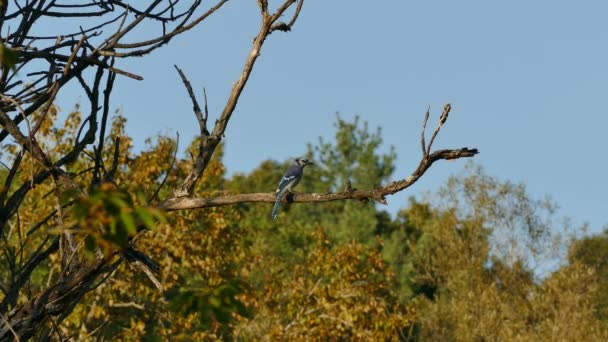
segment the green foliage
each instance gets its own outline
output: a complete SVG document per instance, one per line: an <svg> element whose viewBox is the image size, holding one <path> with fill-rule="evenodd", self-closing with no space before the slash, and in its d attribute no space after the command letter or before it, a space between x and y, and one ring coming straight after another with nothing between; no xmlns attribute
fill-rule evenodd
<svg viewBox="0 0 608 342"><path fill-rule="evenodd" d="M29 193L19 211L19 224L5 236L7 253L0 254L0 279L8 279L12 265L25 262L35 251L23 246L42 246L51 232L68 229L88 251L116 252L131 242L160 264L159 280L167 292L159 293L143 276L125 264L87 296L57 328L64 337L74 339L143 341L186 340L434 340L457 341L486 340L607 340L608 233L571 242L575 235L567 223L557 225L552 202L532 198L521 184L502 181L485 174L481 168L469 166L463 174L450 178L438 193L426 199L413 198L393 217L372 204L350 201L315 204L287 204L277 220L270 219L271 205L258 203L161 214L153 209L154 194L161 186L158 198L168 197L192 167L191 158L173 158L177 143L161 135L134 154L130 139L124 135L124 118L116 117L102 153L109 161L120 136L119 164L114 181L89 190L87 199L74 194L61 200L67 209L61 219L37 224L58 207L46 198L56 190L54 184L41 184ZM389 181L394 169L395 152L381 153L381 132L370 133L367 125L337 118L335 140L309 146L306 155L318 165L307 169L297 192L324 192L344 189L349 180L354 188L371 188ZM226 177L221 146L194 190L198 197L213 196L220 192L272 192L289 162L265 161L249 173ZM82 120L77 107L61 127L41 126L43 148L59 154L72 148ZM28 287L34 295L61 274L61 260L56 252L30 276ZM89 177L92 161L83 158L67 166L67 171ZM32 164L26 153L18 177L27 182ZM6 145L3 158L12 161L20 151ZM562 260L553 273L547 271L547 261ZM136 241L128 241L134 231L145 228ZM29 293L22 293L20 301L29 300ZM197 148L194 141L186 150ZM48 115L58 115L54 107ZM569 251L567 265L563 256Z"/></svg>
<svg viewBox="0 0 608 342"><path fill-rule="evenodd" d="M85 237L85 247L92 254L96 248L102 248L106 254L110 253L115 249L121 249L126 247L131 237L140 229L153 229L158 222L167 222L162 212L152 207L144 206L136 206L128 193L120 190L111 184L106 183L91 191L88 197L79 196L73 205L74 232ZM144 197L140 196L140 201Z"/></svg>
<svg viewBox="0 0 608 342"><path fill-rule="evenodd" d="M245 284L238 281L231 281L211 288L207 287L175 286L166 296L170 303L170 309L176 312L180 312L184 314L197 314L203 329L210 330L217 324L221 326L219 330L225 333L229 332L229 325L233 320L233 313L245 318L251 316L244 303L236 297L245 293Z"/></svg>
<svg viewBox="0 0 608 342"><path fill-rule="evenodd" d="M307 254L303 256L300 263L291 265L289 272L283 267L275 267L283 262L268 255L255 256L260 267L267 265L254 304L257 309L254 318L235 327L237 335L245 340L256 340L263 336L271 340L373 340L398 339L403 329L411 324L414 314L407 306L398 303L386 280L392 278L392 273L377 250L354 241L334 246L328 239L326 232L321 228L306 232L310 246Z"/></svg>
<svg viewBox="0 0 608 342"><path fill-rule="evenodd" d="M306 191L315 192L341 191L350 183L353 188L370 189L383 184L390 180L395 168L396 153L392 146L386 154L379 153L382 142L380 127L372 134L366 121L361 125L358 115L352 122L347 122L337 114L335 142L327 142L321 138L316 146L309 145L307 156L318 162L319 167L311 169L302 182ZM375 243L375 232L383 230L377 217L380 213L373 202L340 201L316 206L302 206L298 208L297 219L303 220L307 217L321 218L322 224L332 228L329 233L332 239L338 241L348 241L352 239L366 243Z"/></svg>
<svg viewBox="0 0 608 342"><path fill-rule="evenodd" d="M409 223L416 227L405 241L402 235L393 234L390 238L408 242L407 247L397 251L393 248L387 257L395 265L401 290L408 287L410 301L414 303L419 316L415 330L418 339L456 340L463 341L496 339L508 340L605 340L608 332L593 315L598 283L590 269L575 263L561 268L544 281L535 277L541 267L538 261L547 255L558 255L563 248L546 242L547 237L554 237L551 241L569 242L569 235L556 240L555 235L567 232L562 226L552 230L552 212L545 216L547 210L543 202L532 199L522 186L499 181L484 174L480 168L469 168L469 174L449 180L434 207L412 201L409 208L401 213ZM496 236L512 233L508 229L516 230L517 234L508 239L500 239ZM575 322L564 317L577 317Z"/></svg>
<svg viewBox="0 0 608 342"><path fill-rule="evenodd" d="M488 240L492 257L497 258L509 264L524 262L528 268L540 271L541 265L550 265L552 260L566 258L568 240L575 234L574 229L566 222L558 225L555 215L556 205L550 198L536 199L529 195L524 184L516 184L510 181L502 181L486 174L480 166L469 163L463 173L456 177L450 177L445 186L439 190L438 199L438 208L445 210L453 210L460 220L476 221L485 228L489 229Z"/></svg>
<svg viewBox="0 0 608 342"><path fill-rule="evenodd" d="M437 288L436 285L421 278L417 280L416 273L417 265L414 252L418 244L423 245L428 241L428 236L422 237L423 232L427 231L426 224L432 222L434 213L429 204L416 201L414 197L410 197L408 208L400 211L395 220L391 222L394 227L389 231L385 232L385 236L382 251L384 259L391 264L396 273L395 282L395 286L402 301L407 301L416 295L423 294L432 299Z"/></svg>
<svg viewBox="0 0 608 342"><path fill-rule="evenodd" d="M17 50L7 47L4 43L0 41L0 64L1 64L3 68L10 68L14 70L17 62L18 60L19 54Z"/></svg>
<svg viewBox="0 0 608 342"><path fill-rule="evenodd" d="M379 154L378 150L382 143L381 128L377 129L375 133L370 133L367 121L360 128L360 120L357 115L353 122L347 122L337 114L335 142L327 142L321 138L316 146L308 145L308 155L325 167L319 169L319 178L312 178L320 180L312 187L319 191L342 191L348 182L352 182L353 187L372 188L388 180L394 171L394 162L397 157L393 146L387 154Z"/></svg>
<svg viewBox="0 0 608 342"><path fill-rule="evenodd" d="M281 215L275 220L271 220L269 207L264 204L243 204L237 206L239 211L238 223L239 227L247 227L248 242L255 250L264 251L294 263L301 262L311 242L306 232L321 227L327 227L328 236L332 243L340 244L354 240L372 245L376 244L375 232L389 229L390 221L387 214L377 210L372 202L341 201L311 205L283 205ZM381 133L379 129L374 133L370 133L367 123L361 124L358 117L352 122L348 122L337 116L335 142L330 143L320 139L316 146L309 145L305 156L315 161L315 166L306 167L305 176L295 190L302 192L322 192L342 190L349 180L354 188L370 188L388 181L394 169L395 151L391 148L388 154L378 153L382 143ZM288 160L283 163L272 161L265 161L248 175L236 174L226 186L234 192L266 192L274 190L284 171L293 160Z"/></svg>

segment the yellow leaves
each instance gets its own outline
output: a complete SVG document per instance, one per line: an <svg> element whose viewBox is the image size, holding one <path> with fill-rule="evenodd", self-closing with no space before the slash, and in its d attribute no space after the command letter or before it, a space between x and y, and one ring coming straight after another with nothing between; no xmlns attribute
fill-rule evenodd
<svg viewBox="0 0 608 342"><path fill-rule="evenodd" d="M16 155L19 150L18 146L16 144L6 143L8 144L3 144L3 149L4 149L10 154L14 156L15 155Z"/></svg>
<svg viewBox="0 0 608 342"><path fill-rule="evenodd" d="M386 289L384 274L387 267L378 252L355 241L331 247L322 228L308 233L314 247L309 251L303 264L296 265L291 272L276 272L268 275L269 280L263 294L264 302L259 302L258 319L236 328L252 335L243 335L245 339L266 336L265 338L295 340L303 339L314 340L326 340L358 337L365 340L383 340L394 338L397 330L407 327L414 320L413 311L397 303L396 299Z"/></svg>
<svg viewBox="0 0 608 342"><path fill-rule="evenodd" d="M54 127L54 123L57 118L59 110L58 106L52 104L49 109L46 113L39 111L35 112L28 120L32 122L40 123L40 127L38 131L37 139L42 143L58 143L62 139L57 139L56 135L53 140L49 140L53 132ZM63 137L68 131L60 128L56 128L59 132L59 136Z"/></svg>
<svg viewBox="0 0 608 342"><path fill-rule="evenodd" d="M114 185L104 184L97 188L90 187L93 151L87 151L87 156L68 166L70 172L83 173L76 178L89 193L87 199L73 194L74 205L67 210L61 227L53 221L55 229L69 229L91 251L99 248L108 254L124 248L139 227L155 227L154 231L138 234L137 247L161 265L160 281L172 296L159 294L125 263L81 304L65 325L70 332L81 331L80 338L101 325L100 337L134 341L156 336L159 340L265 339L312 340L344 339L383 340L395 339L396 331L409 327L415 316L414 310L399 302L387 284L394 281L394 273L384 261L377 248L356 241L338 242L323 229L299 222L289 229L298 230L292 246L273 246L265 239L274 232L255 235L251 231L277 228L268 226L260 227L249 217L259 215L257 208L268 210L262 204L247 212L239 206L170 213L165 221L148 205L151 195L166 177L166 182L158 198L166 198L192 168L192 159L178 157L174 165L175 141L168 137L159 137L135 155L131 151L132 140L124 134L125 119L117 116L104 144L102 169L108 169L114 157L115 138L120 136L119 165ZM72 148L78 130L84 122L78 106L66 119L61 127L45 126L41 132L45 145L56 153ZM48 214L55 206L47 197L53 195L53 184L40 184L24 204L20 218L29 225L38 221L41 214ZM221 147L196 187L195 193L201 197L225 189L225 167L221 164ZM287 253L297 255L287 263L272 247L285 247ZM57 253L48 258L56 265L60 263ZM58 108L52 107L49 116L56 117ZM196 141L190 148L196 154ZM358 216L350 222L357 224Z"/></svg>
<svg viewBox="0 0 608 342"><path fill-rule="evenodd" d="M70 332L65 335L84 337L95 328L103 326L99 334L113 339L136 341L152 336L159 336L161 340L175 339L188 340L218 339L229 330L218 321L233 322L233 313L245 313L245 307L239 303L257 298L242 287L243 292L235 291L232 285L252 271L246 260L250 257L241 243L242 233L229 218L237 217L237 209L222 208L174 213L165 221L148 203L149 197L169 171L169 176L159 197L164 197L182 179L189 166L189 159L179 161L171 168L176 143L168 137L159 137L158 141L136 156L131 154L131 139L124 135L125 118L117 116L104 144L102 173L109 168L114 158L115 137L120 137L119 163L114 184L105 183L97 188L90 187L93 151L87 151L84 157L65 167L66 171L78 175L74 178L88 193L88 198L75 194L58 199L60 204L75 202L64 207L62 220L51 219L29 236L28 230L56 209L55 185L50 181L38 185L28 193L19 210L18 223L9 223L20 228L11 232L9 246L22 246L21 237L36 248L48 234L68 231L72 232L83 250L94 251L100 248L108 256L124 247L139 228L155 228L153 232L138 233L137 246L162 266L161 282L168 290L183 288L183 280L187 279L210 291L203 291L193 313L187 314L178 309L170 310L168 300L153 289L141 275L124 264L106 281L91 293L60 328ZM36 137L54 161L58 155L73 148L77 133L83 124L81 109L76 107L58 128L53 124L58 115L58 108L52 106ZM61 259L59 253L52 253L46 262L39 266L28 288L35 294L39 288L53 283L61 274ZM214 158L208 167L206 175L198 184L200 193L221 188L225 170L219 158ZM26 152L16 177L24 184L40 169L36 163L32 170L29 156ZM3 156L7 160L19 152L18 147L4 145ZM206 307L215 308L215 312L204 317L217 317L208 325L200 319ZM33 251L25 250L19 262L26 262ZM122 303L136 303L136 306L115 306ZM41 113L35 113L33 118L41 119ZM139 196L143 188L146 196ZM25 292L20 300L27 300ZM198 297L202 293L193 291ZM3 277L8 273L2 270Z"/></svg>
<svg viewBox="0 0 608 342"><path fill-rule="evenodd" d="M134 317L130 319L130 330L131 328L132 332L137 333L141 335L143 335L145 331L145 323L137 319L137 317Z"/></svg>

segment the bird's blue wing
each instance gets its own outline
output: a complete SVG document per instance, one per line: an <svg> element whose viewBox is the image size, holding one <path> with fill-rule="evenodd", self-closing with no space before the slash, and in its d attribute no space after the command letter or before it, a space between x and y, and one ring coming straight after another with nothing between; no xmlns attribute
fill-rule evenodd
<svg viewBox="0 0 608 342"><path fill-rule="evenodd" d="M298 166L297 165L293 165L288 168L288 169L279 183L277 188L277 192L278 192L290 187L293 187L293 182L298 180L302 173L302 169ZM291 186L289 185L292 184Z"/></svg>
<svg viewBox="0 0 608 342"><path fill-rule="evenodd" d="M277 192L279 192L287 188L290 183L294 181L296 177L294 176L287 176L287 175L283 177L277 187Z"/></svg>
<svg viewBox="0 0 608 342"><path fill-rule="evenodd" d="M287 190L291 189L297 181L297 176L292 174L290 176L287 172L279 184L277 190L276 200L272 212L272 218L274 219L277 217L280 206L281 201L284 195Z"/></svg>
<svg viewBox="0 0 608 342"><path fill-rule="evenodd" d="M274 219L277 217L280 206L281 201L285 192L292 189L299 181L302 175L302 168L298 165L291 165L288 169L279 183L276 191L277 193L276 200L272 212L272 218Z"/></svg>

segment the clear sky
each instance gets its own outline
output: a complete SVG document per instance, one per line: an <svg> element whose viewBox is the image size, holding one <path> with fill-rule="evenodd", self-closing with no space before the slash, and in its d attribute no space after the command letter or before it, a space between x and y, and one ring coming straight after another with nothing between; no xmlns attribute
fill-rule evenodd
<svg viewBox="0 0 608 342"><path fill-rule="evenodd" d="M536 196L551 195L561 206L560 214L571 217L575 223L589 222L595 232L608 222L607 146L605 128L608 124L608 112L606 103L608 71L608 1L527 0L523 1L363 1L343 0L317 1L307 0L294 30L289 34L275 33L269 38L227 130L225 163L230 173L250 171L266 158L282 160L304 154L307 142L316 142L319 136L332 137L336 112L349 119L358 114L373 127L382 126L385 148L394 144L398 154L396 178L407 177L420 160L419 135L423 115L429 104L432 110L431 127L446 102L452 103L453 109L449 121L435 144L436 148L477 147L482 152L474 159L491 175L527 184L529 191ZM128 117L128 130L140 147L146 138L159 133L171 134L180 133L183 147L197 133L197 124L191 109L191 103L173 67L176 63L184 70L200 94L203 84L207 90L212 118L221 111L233 81L237 79L257 29L259 13L254 1L234 0L196 29L185 34L151 56L122 63L119 67L143 76L145 80L140 82L119 77L112 103ZM407 197L436 189L448 176L459 172L466 162L439 162L414 186L389 200L389 209L392 213L406 204ZM63 108L69 109L83 97L69 90L60 98Z"/></svg>

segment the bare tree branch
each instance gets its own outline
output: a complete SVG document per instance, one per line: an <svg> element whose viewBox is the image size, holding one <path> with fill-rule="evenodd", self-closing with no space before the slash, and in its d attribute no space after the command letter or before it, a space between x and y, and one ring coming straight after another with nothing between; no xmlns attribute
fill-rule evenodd
<svg viewBox="0 0 608 342"><path fill-rule="evenodd" d="M347 200L360 200L365 201L371 199L383 204L387 204L386 196L402 191L413 184L438 160L449 160L472 157L480 152L476 149L470 149L466 147L458 149L444 149L430 153L431 147L442 126L447 120L451 105L446 104L428 146L424 146L424 133L429 115L429 109L425 114L422 130L422 144L423 156L414 172L406 178L373 189L363 190L355 190L348 184L344 191L337 193L294 194L288 202L299 203L314 203ZM257 202L272 203L276 202L276 192L267 193L231 194L214 197L200 198L181 197L169 199L160 203L158 207L167 211L182 210L230 205L242 203Z"/></svg>
<svg viewBox="0 0 608 342"><path fill-rule="evenodd" d="M188 92L190 98L193 104L193 110L197 119L199 123L200 131L200 136L206 136L210 134L206 126L208 114L207 108L207 104L206 95L205 96L205 113L203 113L199 105L191 85L189 81L181 69L177 65L173 65L179 74Z"/></svg>
<svg viewBox="0 0 608 342"><path fill-rule="evenodd" d="M302 8L304 0L300 0L293 15L291 21L290 19L289 23L279 22L273 24L271 31L280 31L287 32L291 31L292 28L295 23L296 22ZM277 20L280 15L282 15L283 11L277 18Z"/></svg>
<svg viewBox="0 0 608 342"><path fill-rule="evenodd" d="M368 190L356 190L352 189L336 193L317 193L307 194L299 193L293 195L292 203L315 203L346 200L367 200L372 199L383 204L387 204L386 195L392 195L405 189L414 184L430 167L435 162L439 160L448 160L472 157L478 153L477 149L462 148L455 150L441 150L433 152L428 159L422 160L418 167L410 176L382 187ZM267 193L255 193L224 195L215 197L199 198L191 198L187 197L175 198L164 201L158 206L162 209L168 211L183 210L230 205L242 203L251 203L255 202L272 203L276 201L276 192L269 192Z"/></svg>
<svg viewBox="0 0 608 342"><path fill-rule="evenodd" d="M278 19L297 0L287 0L280 6L274 14L270 15L267 11L267 1L258 1L261 11L262 20L260 28L254 40L240 76L238 80L234 83L226 104L211 133L201 136L198 152L193 168L180 187L174 190L174 197L179 197L188 196L192 191L197 181L202 175L212 156L216 148L223 138L229 121L235 109L241 94L250 76L256 61L260 55L260 52L265 41L272 31L272 27ZM204 125L199 118L201 114L196 114L200 125ZM184 75L182 78L188 89L188 83ZM180 76L184 74L178 69ZM191 95L193 102L195 102L195 98ZM195 103L195 113L198 106Z"/></svg>
<svg viewBox="0 0 608 342"><path fill-rule="evenodd" d="M426 149L427 156L430 152L433 143L441 128L446 121L451 110L451 104L447 103L444 107L443 111L437 124L437 126L434 131L430 141Z"/></svg>
<svg viewBox="0 0 608 342"><path fill-rule="evenodd" d="M35 296L28 302L16 306L5 314L13 330L18 333L21 339L25 340L29 339L46 320L54 316L61 317L65 317L70 314L75 306L80 300L84 294L90 291L96 280L100 275L111 273L120 263L117 261L113 263L107 263L110 261L105 260L99 262L95 265L81 264L79 270L69 274L57 284L52 286L43 292ZM8 339L8 337L11 332L7 324L0 325L0 340Z"/></svg>
<svg viewBox="0 0 608 342"><path fill-rule="evenodd" d="M425 116L423 120L423 124L421 132L421 145L423 156L423 158L426 158L428 154L426 146L425 137L426 128L427 124L430 114L430 106L429 106L426 111Z"/></svg>

